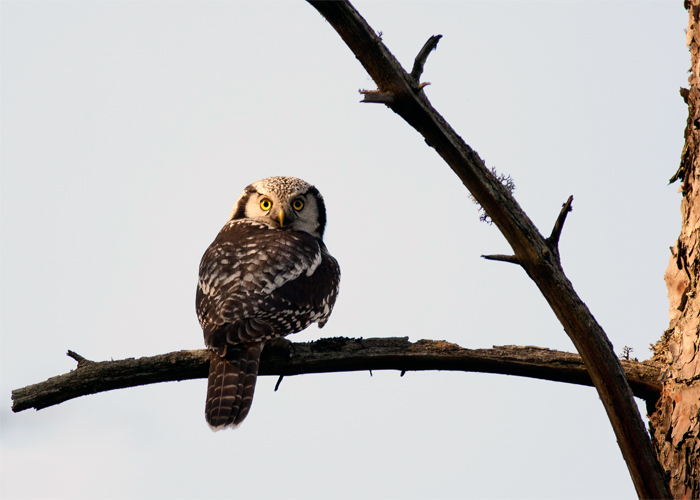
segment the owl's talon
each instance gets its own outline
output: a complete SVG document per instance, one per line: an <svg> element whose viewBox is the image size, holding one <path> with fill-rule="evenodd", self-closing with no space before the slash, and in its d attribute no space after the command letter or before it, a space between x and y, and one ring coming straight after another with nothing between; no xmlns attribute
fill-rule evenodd
<svg viewBox="0 0 700 500"><path fill-rule="evenodd" d="M266 348L272 349L278 351L282 351L288 353L288 357L291 359L295 352L295 348L293 343L289 340L283 337L273 339L266 342Z"/></svg>
<svg viewBox="0 0 700 500"><path fill-rule="evenodd" d="M272 349L280 349L289 350L293 342L283 337L279 338L275 338L267 341L265 344L266 347Z"/></svg>

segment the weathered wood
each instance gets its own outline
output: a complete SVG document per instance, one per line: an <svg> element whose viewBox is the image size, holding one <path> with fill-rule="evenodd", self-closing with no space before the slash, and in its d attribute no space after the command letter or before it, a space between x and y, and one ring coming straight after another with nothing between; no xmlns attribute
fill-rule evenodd
<svg viewBox="0 0 700 500"><path fill-rule="evenodd" d="M417 83L419 80L424 70L424 66L430 53L435 50L439 41L442 37L442 35L436 35L431 37L430 37L419 52L415 59L413 68L410 75Z"/></svg>
<svg viewBox="0 0 700 500"><path fill-rule="evenodd" d="M568 213L572 211L573 196L570 196L567 200L563 205L561 210L559 216L556 221L551 234L547 241L549 245L553 250L558 252L558 246L560 238L566 218Z"/></svg>
<svg viewBox="0 0 700 500"><path fill-rule="evenodd" d="M308 343L294 343L290 352L274 350L264 351L260 369L260 375L290 376L302 374L375 370L397 370L402 372L428 370L439 370L506 374L581 385L593 385L580 357L575 354L535 347L501 346L490 349L468 349L443 341L422 340L412 343L405 337L364 339L330 338ZM208 350L181 351L145 358L97 362L90 361L70 351L69 355L78 361L77 370L13 391L13 412L19 412L31 408L42 409L78 397L111 390L161 382L187 380L207 377L210 358ZM626 374L636 395L653 405L661 390L658 365L646 362L624 361Z"/></svg>
<svg viewBox="0 0 700 500"><path fill-rule="evenodd" d="M670 498L668 487L621 366L604 331L575 291L563 272L558 255L550 246L507 189L495 178L475 151L469 147L432 106L421 89L419 82L405 71L369 25L347 1L330 2L308 0L337 32L376 83L379 92L393 95L393 100L385 104L419 132L455 172L509 242L520 265L537 285L582 357L607 413L639 498Z"/></svg>
<svg viewBox="0 0 700 500"><path fill-rule="evenodd" d="M663 391L655 412L650 412L650 424L653 441L659 460L669 476L671 492L675 498L700 498L700 291L697 286L700 273L700 180L697 167L700 155L700 0L686 0L685 5L689 12L689 22L686 34L691 56L690 89L681 89L681 96L688 105L688 115L680 167L670 181L682 180L681 190L683 194L681 205L682 226L679 238L671 250L672 254L665 275L668 291L670 324L660 341L654 347L654 359L664 364L663 375Z"/></svg>

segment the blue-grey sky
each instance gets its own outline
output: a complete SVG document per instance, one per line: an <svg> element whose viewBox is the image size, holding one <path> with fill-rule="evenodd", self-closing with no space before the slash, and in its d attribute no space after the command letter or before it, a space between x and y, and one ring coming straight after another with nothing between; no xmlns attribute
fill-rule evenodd
<svg viewBox="0 0 700 500"><path fill-rule="evenodd" d="M5 1L0 2L1 233L1 496L5 498L631 498L637 497L601 403L593 389L505 376L447 372L307 375L285 379L277 393L273 376L259 379L251 413L240 429L212 434L204 420L205 380L160 384L85 397L37 412L11 413L10 391L74 369L67 348L93 360L117 359L204 347L193 306L198 263L245 185L270 175L292 175L317 185L328 208L327 246L340 263L344 275L335 311L322 333L315 326L291 338L403 336L446 340L471 348L513 344L575 350L537 289L517 266L481 260L480 254L510 252L496 227L479 222L477 209L456 176L414 130L382 105L359 104L358 90L375 86L334 30L306 2L178 1ZM514 177L518 202L546 235L569 194L576 198L561 240L563 268L620 353L628 345L641 360L669 324L663 273L680 226L678 185L666 185L679 163L687 110L677 90L687 84L686 12L681 1L550 1L356 2L356 6L406 68L431 34L444 36L425 68L426 93L434 105L489 166Z"/></svg>

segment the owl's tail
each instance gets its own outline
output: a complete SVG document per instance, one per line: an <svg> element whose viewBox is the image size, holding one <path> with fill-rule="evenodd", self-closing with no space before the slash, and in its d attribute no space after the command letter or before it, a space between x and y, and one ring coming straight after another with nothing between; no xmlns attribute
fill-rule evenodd
<svg viewBox="0 0 700 500"><path fill-rule="evenodd" d="M264 342L254 342L233 347L229 345L225 357L221 356L212 351L208 381L208 388L205 414L207 422L214 431L230 427L234 428L241 424L249 412L252 402L261 354Z"/></svg>

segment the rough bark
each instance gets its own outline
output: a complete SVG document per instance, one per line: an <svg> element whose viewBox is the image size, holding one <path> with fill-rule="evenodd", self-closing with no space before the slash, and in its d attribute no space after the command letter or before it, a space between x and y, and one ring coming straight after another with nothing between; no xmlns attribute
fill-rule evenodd
<svg viewBox="0 0 700 500"><path fill-rule="evenodd" d="M419 132L453 170L509 242L514 252L511 262L519 264L536 284L566 331L583 359L607 413L639 498L669 498L670 492L621 366L604 331L575 291L562 270L555 236L544 238L510 193L487 168L477 153L463 141L432 106L422 90L424 85L404 70L371 27L347 1L331 2L308 0L338 33L379 87L376 91L365 92L365 101L385 104ZM420 67L425 61L416 61Z"/></svg>
<svg viewBox="0 0 700 500"><path fill-rule="evenodd" d="M406 337L365 339L331 338L308 343L295 343L290 351L264 350L259 375L291 376L300 374L393 369L403 372L426 370L443 370L507 374L560 382L591 386L592 382L580 357L574 354L537 347L501 346L490 349L467 349L444 341L422 340L411 344ZM42 409L82 396L117 389L160 382L207 378L210 358L208 350L180 351L146 358L98 362L90 361L71 351L67 354L78 361L77 370L13 391L13 411L18 412L31 408ZM627 378L636 395L654 406L661 390L659 379L660 367L651 362L623 361Z"/></svg>
<svg viewBox="0 0 700 500"><path fill-rule="evenodd" d="M690 89L681 89L681 94L689 108L680 168L670 181L682 180L681 190L683 194L681 205L682 223L681 234L671 250L671 257L665 275L669 299L670 327L655 346L654 359L665 364L662 371L663 389L655 412L650 415L650 425L653 441L660 463L668 475L672 496L683 499L700 498L700 357L698 353L700 324L700 294L698 288L698 280L700 273L700 179L698 170L700 138L700 0L686 0L685 5L689 12L687 39L691 54Z"/></svg>

